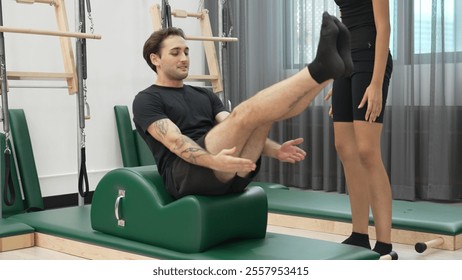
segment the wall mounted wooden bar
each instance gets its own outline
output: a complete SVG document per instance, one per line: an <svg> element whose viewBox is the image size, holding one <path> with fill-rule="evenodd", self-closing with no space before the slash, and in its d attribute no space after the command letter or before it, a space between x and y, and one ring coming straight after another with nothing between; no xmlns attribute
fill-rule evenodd
<svg viewBox="0 0 462 280"><path fill-rule="evenodd" d="M31 29L23 28L16 28L10 27L0 26L0 32L13 33L31 34L36 35L44 35L49 36L68 37L79 38L92 39L101 39L101 35L75 32L52 31L46 30Z"/></svg>

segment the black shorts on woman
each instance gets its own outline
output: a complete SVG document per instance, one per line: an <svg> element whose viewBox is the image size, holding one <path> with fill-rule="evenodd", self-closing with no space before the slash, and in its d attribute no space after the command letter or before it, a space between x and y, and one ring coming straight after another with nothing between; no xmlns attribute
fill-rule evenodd
<svg viewBox="0 0 462 280"><path fill-rule="evenodd" d="M372 78L374 66L375 50L373 47L365 49L356 49L352 51L352 57L354 64L354 68L350 77L336 79L333 84L332 106L334 122L352 122L356 120L365 121L365 115L367 108L367 102L363 108L358 108L361 101L367 88L370 84ZM388 94L388 90L393 67L392 55L389 53L383 81L382 94L382 111L375 121L377 123L383 123L384 112Z"/></svg>

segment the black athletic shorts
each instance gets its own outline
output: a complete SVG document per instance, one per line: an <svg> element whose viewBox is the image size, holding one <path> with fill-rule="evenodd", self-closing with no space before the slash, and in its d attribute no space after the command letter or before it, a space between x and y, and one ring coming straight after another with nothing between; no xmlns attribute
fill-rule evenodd
<svg viewBox="0 0 462 280"><path fill-rule="evenodd" d="M354 64L354 69L352 75L346 78L336 79L333 84L332 104L333 116L333 122L353 122L353 120L360 120L365 121L365 116L367 109L367 102L360 110L358 107L363 97L365 92L371 81L373 72L374 62L374 49L364 49L366 50L353 51L352 56ZM389 53L384 78L382 92L382 111L375 122L382 124L386 102L388 94L388 89L393 67L393 63L391 55Z"/></svg>
<svg viewBox="0 0 462 280"><path fill-rule="evenodd" d="M255 177L260 169L261 162L261 158L258 159L256 170L250 173L248 177L244 178L236 176L228 182L224 183L218 180L214 174L213 170L200 166L189 163L178 157L174 161L172 165L171 176L171 181L168 183L166 182L168 192L175 198L179 198L188 195L198 195L215 196L242 192ZM205 135L199 139L196 143L205 149Z"/></svg>

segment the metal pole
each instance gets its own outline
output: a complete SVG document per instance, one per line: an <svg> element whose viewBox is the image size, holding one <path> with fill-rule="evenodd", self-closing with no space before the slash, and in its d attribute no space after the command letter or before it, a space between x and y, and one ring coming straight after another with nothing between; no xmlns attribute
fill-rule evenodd
<svg viewBox="0 0 462 280"><path fill-rule="evenodd" d="M9 133L10 129L9 125L8 104L7 83L6 64L5 53L4 36L3 32L0 32L0 71L1 85L2 101L3 125L5 133ZM0 25L3 25L3 15L2 4L1 0L0 1Z"/></svg>
<svg viewBox="0 0 462 280"><path fill-rule="evenodd" d="M223 28L223 0L218 0L218 35L219 33L221 37L222 36L224 35ZM220 72L222 68L222 53L220 50L219 54L219 60ZM223 42L220 42L219 45L220 49L221 50L223 46Z"/></svg>
<svg viewBox="0 0 462 280"><path fill-rule="evenodd" d="M79 106L79 123L80 129L85 129L84 105L85 107L84 100L84 89L83 80L86 79L86 55L85 57L86 49L86 39L77 39L76 42L77 69L78 86ZM79 0L79 9L78 13L79 17L79 27L78 25L79 32L84 33L86 28L85 25L85 3L83 0Z"/></svg>
<svg viewBox="0 0 462 280"><path fill-rule="evenodd" d="M4 36L3 32L0 32L0 74L1 82L2 104L2 117L3 125L6 136L8 136L9 130L9 120L8 109L7 86L6 63L5 57L5 53ZM0 190L0 220L3 217L2 210L3 199L2 194L1 187ZM0 0L0 25L3 25L3 18L2 1ZM3 184L3 179L5 178L0 178L1 184ZM6 137L6 145L8 141ZM0 162L0 167L2 167L1 164Z"/></svg>
<svg viewBox="0 0 462 280"><path fill-rule="evenodd" d="M228 70L228 65L229 47L228 49L229 44L227 42L223 42L222 47L220 51L221 59L220 64L221 62L221 67L223 83L223 87L224 91L223 93L224 103L228 110L232 111L232 105L230 99L230 95L231 95L228 91L229 87L227 85L226 81ZM232 23L231 6L228 0L219 0L222 1L222 8L220 9L221 15L221 22L220 27L222 28L223 36L226 37L230 37L232 30Z"/></svg>
<svg viewBox="0 0 462 280"><path fill-rule="evenodd" d="M220 37L224 37L223 26L223 0L218 0L218 33ZM223 72L222 67L223 67L222 62L223 56L222 52L225 42L221 41L220 41L218 47L219 45L219 68L222 79L222 83L224 84ZM222 100L223 104L226 104L225 88L223 86L223 90L220 94L220 99Z"/></svg>
<svg viewBox="0 0 462 280"><path fill-rule="evenodd" d="M83 76L84 72L83 65L83 48L82 39L76 39L76 57L77 79L78 83L77 102L78 122L77 137L78 141L77 146L78 162L77 173L79 177L80 171L80 167L82 159L81 156L81 149L82 135L81 131L85 128L85 122L84 113L82 113L84 109L83 88ZM84 32L85 24L84 26L85 19L83 16L83 23L82 20L82 0L75 0L76 26L76 32ZM78 205L83 207L84 203L84 198L79 195L79 192L77 192L78 196ZM85 11L83 6L84 13Z"/></svg>

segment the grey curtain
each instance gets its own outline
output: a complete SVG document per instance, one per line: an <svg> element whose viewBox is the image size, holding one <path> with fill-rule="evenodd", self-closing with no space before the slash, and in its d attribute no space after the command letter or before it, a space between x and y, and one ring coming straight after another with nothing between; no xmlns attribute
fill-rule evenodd
<svg viewBox="0 0 462 280"><path fill-rule="evenodd" d="M391 86L391 98L387 107L384 138L384 150L393 190L394 197L412 200L416 199L435 200L454 200L462 197L462 128L460 120L461 115L462 95L460 90L462 86L461 76L462 24L460 17L462 13L462 2L455 0L417 0L413 1L392 1L393 34L392 47L394 59L394 71Z"/></svg>
<svg viewBox="0 0 462 280"><path fill-rule="evenodd" d="M459 91L462 86L461 52L462 48L461 21L456 15L462 13L462 1L425 0L405 1L394 0L390 2L392 29L391 51L394 57L394 70L386 109L382 141L382 151L385 165L389 174L395 199L418 200L456 200L462 198L462 126L459 120L462 113L462 96ZM225 27L224 33L239 38L239 43L229 43L218 49L222 54L225 97L235 106L260 90L285 78L303 68L305 64L312 60L316 52L322 13L326 11L338 16L338 10L333 0L227 0L222 2ZM330 104L323 100L325 91L319 95L305 112L297 117L274 125L269 137L281 142L298 137L304 137L303 147L308 153L307 160L294 165L282 163L269 159L264 159L258 180L276 182L299 188L315 190L345 192L346 188L342 167L335 150L332 120L327 116ZM204 6L210 11L215 35L218 31L218 4L207 1Z"/></svg>

